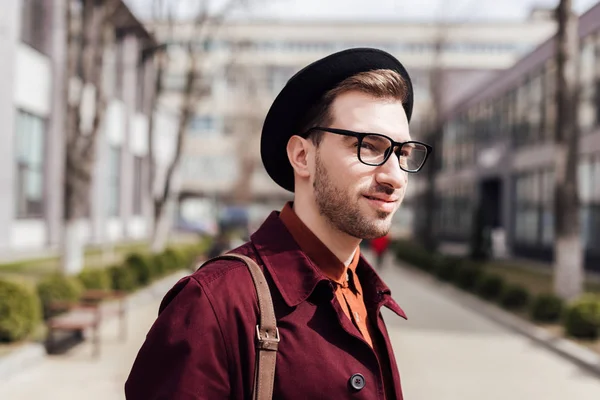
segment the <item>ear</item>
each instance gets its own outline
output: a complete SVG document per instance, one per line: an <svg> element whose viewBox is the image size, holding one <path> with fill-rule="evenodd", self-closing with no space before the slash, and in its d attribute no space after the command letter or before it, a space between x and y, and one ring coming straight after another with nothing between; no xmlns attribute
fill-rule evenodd
<svg viewBox="0 0 600 400"><path fill-rule="evenodd" d="M310 175L308 158L309 154L309 148L311 144L305 139L295 135L290 138L286 147L288 158L296 174L304 178L308 178Z"/></svg>

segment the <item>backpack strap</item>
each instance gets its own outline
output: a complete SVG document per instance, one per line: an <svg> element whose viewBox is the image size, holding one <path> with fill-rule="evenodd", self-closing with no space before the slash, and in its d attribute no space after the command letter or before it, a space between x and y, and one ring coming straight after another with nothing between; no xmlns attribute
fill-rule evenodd
<svg viewBox="0 0 600 400"><path fill-rule="evenodd" d="M259 322L256 326L256 344L257 348L256 355L255 372L253 394L253 400L271 400L272 397L276 363L276 356L280 339L277 327L273 304L269 289L264 274L256 262L249 257L233 253L229 253L211 259L203 263L199 268L211 262L219 260L233 260L242 261L248 267L254 283L258 299L259 311Z"/></svg>

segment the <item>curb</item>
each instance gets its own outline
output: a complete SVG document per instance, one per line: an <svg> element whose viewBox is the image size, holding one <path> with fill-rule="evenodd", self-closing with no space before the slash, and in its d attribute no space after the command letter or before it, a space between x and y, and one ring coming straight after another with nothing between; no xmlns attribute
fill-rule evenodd
<svg viewBox="0 0 600 400"><path fill-rule="evenodd" d="M22 345L17 349L4 356L0 357L0 382L20 373L25 370L34 366L49 357L45 347L42 343L28 343ZM162 298L171 287L180 279L190 274L190 270L180 270L159 280L148 286L128 296L126 301L126 305L128 309L134 308L148 303L158 297Z"/></svg>
<svg viewBox="0 0 600 400"><path fill-rule="evenodd" d="M39 343L28 343L13 351L7 355L0 358L0 382L9 378L35 365L46 358L47 355L45 347Z"/></svg>
<svg viewBox="0 0 600 400"><path fill-rule="evenodd" d="M481 315L505 327L523 335L566 359L587 370L600 378L600 355L570 340L553 335L546 330L516 316L492 304L488 303L469 293L460 290L449 284L441 282L429 275L413 267L409 267L406 262L396 261L397 265L405 272L425 283L434 286L448 296Z"/></svg>

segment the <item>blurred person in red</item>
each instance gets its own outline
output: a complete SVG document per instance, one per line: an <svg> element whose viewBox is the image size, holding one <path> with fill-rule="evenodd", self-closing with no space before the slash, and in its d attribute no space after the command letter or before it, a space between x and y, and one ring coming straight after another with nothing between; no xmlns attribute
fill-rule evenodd
<svg viewBox="0 0 600 400"><path fill-rule="evenodd" d="M272 298L276 326L261 334L258 298L251 275L242 261L233 258L214 260L178 282L163 299L157 318L140 350L125 386L126 399L133 400L252 399L255 377L269 376L258 380L264 386L273 384L265 398L294 400L344 399L403 400L400 376L381 308L386 307L404 319L404 312L391 296L391 291L360 253L360 242L386 235L404 197L409 173L419 172L432 148L412 139L409 130L413 93L409 75L399 61L388 53L376 49L358 48L341 51L310 64L291 78L274 101L264 122L261 139L261 158L266 171L277 184L294 194L294 200L271 214L247 242L231 252L251 258L262 272ZM271 359L276 369L256 369L257 360Z"/></svg>
<svg viewBox="0 0 600 400"><path fill-rule="evenodd" d="M387 234L380 237L370 240L370 246L371 250L375 253L377 262L377 266L380 270L383 266L383 263L385 255L389 246L390 241L389 234Z"/></svg>

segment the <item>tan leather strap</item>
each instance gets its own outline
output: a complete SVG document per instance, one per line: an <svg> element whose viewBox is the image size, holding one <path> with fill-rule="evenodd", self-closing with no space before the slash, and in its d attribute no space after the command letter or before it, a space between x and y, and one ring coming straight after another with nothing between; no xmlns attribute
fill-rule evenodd
<svg viewBox="0 0 600 400"><path fill-rule="evenodd" d="M259 323L256 327L256 347L257 345L253 396L253 400L271 400L272 396L275 373L277 349L280 340L270 291L263 273L259 266L251 259L245 256L233 253L227 254L213 258L205 262L200 268L208 263L221 259L228 260L240 260L246 264L251 274L255 287L258 299L259 309Z"/></svg>

